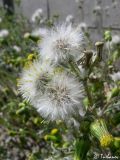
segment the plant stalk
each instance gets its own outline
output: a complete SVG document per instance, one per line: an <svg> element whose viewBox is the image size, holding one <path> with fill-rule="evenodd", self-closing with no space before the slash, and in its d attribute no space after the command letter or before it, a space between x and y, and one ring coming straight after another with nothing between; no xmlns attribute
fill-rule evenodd
<svg viewBox="0 0 120 160"><path fill-rule="evenodd" d="M75 73L79 79L79 81L83 81L83 85L84 85L87 96L91 107L92 106L93 106L92 96L91 95L88 85L87 81L87 77L86 76L83 80L82 77L80 75L80 71L77 64L72 60L70 60L69 63L71 70L75 72Z"/></svg>

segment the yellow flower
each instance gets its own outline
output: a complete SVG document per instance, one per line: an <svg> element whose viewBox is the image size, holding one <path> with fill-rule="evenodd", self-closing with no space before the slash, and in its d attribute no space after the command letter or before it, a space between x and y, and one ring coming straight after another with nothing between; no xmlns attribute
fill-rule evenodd
<svg viewBox="0 0 120 160"><path fill-rule="evenodd" d="M45 135L44 138L47 142L48 139L48 135Z"/></svg>
<svg viewBox="0 0 120 160"><path fill-rule="evenodd" d="M109 134L105 134L107 135L103 135L100 139L100 143L102 147L106 147L110 145L111 143L112 141L113 143L113 136Z"/></svg>
<svg viewBox="0 0 120 160"><path fill-rule="evenodd" d="M54 135L58 133L58 129L55 128L51 130L51 134Z"/></svg>
<svg viewBox="0 0 120 160"><path fill-rule="evenodd" d="M32 54L29 54L27 58L29 61L33 61L36 57L36 55L31 53Z"/></svg>
<svg viewBox="0 0 120 160"><path fill-rule="evenodd" d="M98 119L96 120L91 124L90 129L92 134L100 141L101 147L109 147L112 142L113 142L114 138L113 137L108 131L105 121L102 119Z"/></svg>
<svg viewBox="0 0 120 160"><path fill-rule="evenodd" d="M30 62L26 62L24 66L24 70L25 69L29 68L32 63L32 61L28 61Z"/></svg>

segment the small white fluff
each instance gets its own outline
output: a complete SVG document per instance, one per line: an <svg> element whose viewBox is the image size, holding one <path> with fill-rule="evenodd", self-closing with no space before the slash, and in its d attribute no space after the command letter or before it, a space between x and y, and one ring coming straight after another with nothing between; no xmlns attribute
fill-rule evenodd
<svg viewBox="0 0 120 160"><path fill-rule="evenodd" d="M41 50L40 53L43 59L48 59L56 63L61 62L62 62L69 59L70 55L71 56L76 60L83 56L83 54L81 54L84 48L85 41L84 34L76 28L72 27L72 25L70 25L66 26L64 23L63 25L56 27L50 30L43 39L39 46Z"/></svg>
<svg viewBox="0 0 120 160"><path fill-rule="evenodd" d="M110 48L109 47L112 49L113 49L117 46L115 45L120 45L120 36L118 35L113 35L112 37L112 41L106 43L106 48Z"/></svg>
<svg viewBox="0 0 120 160"><path fill-rule="evenodd" d="M40 97L44 92L45 88L45 86L49 80L49 79L51 75L50 75L52 72L52 68L49 64L48 62L40 63L42 62L36 61L37 62L33 62L33 64L28 68L23 69L23 71L21 75L21 77L19 81L19 90L25 100L30 101L33 105L35 100L36 102L36 99Z"/></svg>
<svg viewBox="0 0 120 160"><path fill-rule="evenodd" d="M35 22L39 20L43 17L43 10L40 8L36 10L33 14L31 18L31 20L33 23L37 23Z"/></svg>
<svg viewBox="0 0 120 160"><path fill-rule="evenodd" d="M19 46L15 45L14 44L13 48L16 52L20 52L21 50L21 48Z"/></svg>
<svg viewBox="0 0 120 160"><path fill-rule="evenodd" d="M96 13L97 13L101 12L101 8L102 10L101 6L98 5L94 7L93 11Z"/></svg>
<svg viewBox="0 0 120 160"><path fill-rule="evenodd" d="M46 91L44 95L38 99L37 100L34 105L37 109L40 114L45 118L49 119L50 120L57 120L62 119L64 120L68 118L71 114L78 113L78 109L81 110L82 106L82 100L84 96L82 84L77 81L74 77L69 76L65 73L61 73L61 74L54 75L52 79L48 85Z"/></svg>
<svg viewBox="0 0 120 160"><path fill-rule="evenodd" d="M78 67L80 71L82 79L83 78L85 77L85 70L82 65L79 65Z"/></svg>
<svg viewBox="0 0 120 160"><path fill-rule="evenodd" d="M4 38L8 36L9 35L9 31L7 29L4 29L0 30L0 38Z"/></svg>
<svg viewBox="0 0 120 160"><path fill-rule="evenodd" d="M85 22L81 22L78 26L78 28L82 30L83 32L87 32L88 28L87 24Z"/></svg>
<svg viewBox="0 0 120 160"><path fill-rule="evenodd" d="M113 81L120 81L120 72L117 72L110 75L110 77L111 77Z"/></svg>
<svg viewBox="0 0 120 160"><path fill-rule="evenodd" d="M34 29L36 30L32 31L31 35L35 37L42 37L42 38L47 34L48 30L44 28L37 28L39 29Z"/></svg>
<svg viewBox="0 0 120 160"><path fill-rule="evenodd" d="M66 18L66 22L67 24L71 24L75 21L74 20L73 14L72 16L71 14L67 16Z"/></svg>
<svg viewBox="0 0 120 160"><path fill-rule="evenodd" d="M75 0L76 3L83 3L85 1L83 0Z"/></svg>
<svg viewBox="0 0 120 160"><path fill-rule="evenodd" d="M120 44L120 36L116 35L115 34L112 38L112 45Z"/></svg>

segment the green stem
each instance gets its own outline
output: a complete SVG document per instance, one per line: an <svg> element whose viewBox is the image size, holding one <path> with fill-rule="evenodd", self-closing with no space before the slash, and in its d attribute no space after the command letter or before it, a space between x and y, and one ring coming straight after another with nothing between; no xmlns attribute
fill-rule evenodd
<svg viewBox="0 0 120 160"><path fill-rule="evenodd" d="M93 102L91 94L88 86L87 80L86 78L83 82L87 96L91 107L92 105L93 107Z"/></svg>
<svg viewBox="0 0 120 160"><path fill-rule="evenodd" d="M76 74L80 81L82 80L81 76L80 75L80 71L77 65L74 61L70 60L69 63L71 70Z"/></svg>
<svg viewBox="0 0 120 160"><path fill-rule="evenodd" d="M75 73L79 79L79 81L83 81L83 82L87 96L91 107L92 105L93 107L93 103L92 96L89 89L87 81L87 77L86 76L83 80L80 75L80 71L78 67L78 66L74 61L70 60L69 63L71 70L75 72Z"/></svg>

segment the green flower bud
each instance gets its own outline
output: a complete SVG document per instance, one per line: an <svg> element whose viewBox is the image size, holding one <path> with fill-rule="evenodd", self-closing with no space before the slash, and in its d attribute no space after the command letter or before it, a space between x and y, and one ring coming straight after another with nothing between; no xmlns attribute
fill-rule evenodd
<svg viewBox="0 0 120 160"><path fill-rule="evenodd" d="M56 128L55 128L51 130L51 135L56 135L58 133L58 129Z"/></svg>
<svg viewBox="0 0 120 160"><path fill-rule="evenodd" d="M112 36L110 31L108 30L104 32L104 39L107 41L111 41L112 40Z"/></svg>
<svg viewBox="0 0 120 160"><path fill-rule="evenodd" d="M96 120L91 124L90 129L92 134L100 141L101 147L109 147L112 142L113 142L114 138L113 137L108 131L105 121L102 119L98 119Z"/></svg>

